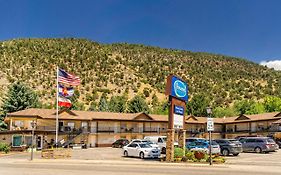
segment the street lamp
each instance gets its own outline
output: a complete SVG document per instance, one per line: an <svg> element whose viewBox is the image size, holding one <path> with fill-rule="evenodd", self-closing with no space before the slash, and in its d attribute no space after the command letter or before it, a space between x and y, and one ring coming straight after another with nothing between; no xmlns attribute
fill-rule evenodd
<svg viewBox="0 0 281 175"><path fill-rule="evenodd" d="M212 139L211 134L212 129L213 131L213 123L211 119L210 120L212 112L212 108L210 107L208 107L206 108L207 112L208 119L207 122L207 129L209 132L209 162L211 166L212 164L212 156L211 143Z"/></svg>
<svg viewBox="0 0 281 175"><path fill-rule="evenodd" d="M33 156L34 142L34 131L36 126L36 122L34 120L31 122L32 132L32 137L31 150L31 162L33 160Z"/></svg>

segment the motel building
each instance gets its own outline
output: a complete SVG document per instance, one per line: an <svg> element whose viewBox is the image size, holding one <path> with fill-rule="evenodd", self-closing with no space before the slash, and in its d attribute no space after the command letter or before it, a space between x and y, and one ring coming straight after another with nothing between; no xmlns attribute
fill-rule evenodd
<svg viewBox="0 0 281 175"><path fill-rule="evenodd" d="M61 145L66 146L70 144L83 144L89 147L101 147L110 146L116 140L120 138L125 138L129 140L136 139L142 139L146 136L157 135L166 135L168 123L168 116L164 115L157 115L142 113L122 113L100 112L68 110L63 110L59 112L59 128L58 139ZM36 138L36 145L37 149L47 148L54 144L56 133L56 110L52 109L39 109L32 108L7 114L5 121L8 125L8 130L4 131L0 131L0 142L4 142L10 144L14 150L25 148L31 145L32 124L35 123L34 127L34 131ZM214 118L214 130L212 134L213 139L220 138L234 138L240 136L260 136L277 135L281 133L281 112L268 113L255 115L242 115L234 117L218 118ZM207 118L203 117L186 116L185 125L186 137L197 137L208 138L208 133L206 129ZM179 139L175 138L176 142Z"/></svg>

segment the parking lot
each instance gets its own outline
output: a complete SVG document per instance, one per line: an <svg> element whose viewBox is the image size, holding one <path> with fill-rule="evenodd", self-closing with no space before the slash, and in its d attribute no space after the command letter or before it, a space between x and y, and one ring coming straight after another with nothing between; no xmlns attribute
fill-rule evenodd
<svg viewBox="0 0 281 175"><path fill-rule="evenodd" d="M81 149L73 150L71 159L76 160L108 160L131 161L159 161L159 159L147 159L143 160L139 158L131 157L123 157L122 154L122 149L118 148L90 148L88 149ZM266 153L260 153L262 154L254 153L242 153L238 155L240 156L227 156L226 159L226 164L233 165L250 165L273 166L281 166L281 150L276 151L278 152ZM29 159L30 157L30 153L19 153L17 154L13 154L8 156L4 156L0 157L0 159ZM36 152L34 158L37 159L41 159L41 154L40 152Z"/></svg>
<svg viewBox="0 0 281 175"><path fill-rule="evenodd" d="M237 157L233 156L230 156L226 157L227 161L227 164L244 165L252 165L271 166L280 166L281 168L281 151L280 148L277 152L265 153L257 154L259 153L242 153L238 156Z"/></svg>

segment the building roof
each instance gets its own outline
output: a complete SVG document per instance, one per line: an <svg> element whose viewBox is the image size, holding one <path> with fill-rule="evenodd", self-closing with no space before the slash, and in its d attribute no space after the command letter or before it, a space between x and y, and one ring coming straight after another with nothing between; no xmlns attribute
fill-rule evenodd
<svg viewBox="0 0 281 175"><path fill-rule="evenodd" d="M108 112L104 112L84 111L73 110L69 111L60 111L59 114L59 119L70 120L131 120L129 121L135 120L139 120L136 118L141 115L145 115L147 118L140 120L164 121L168 121L167 117L158 115L160 116L153 115L153 116L145 114L146 113L118 113ZM28 109L11 113L7 114L7 117L36 117L44 119L55 119L56 117L56 110L54 109L44 109L30 108Z"/></svg>
<svg viewBox="0 0 281 175"><path fill-rule="evenodd" d="M280 112L272 112L270 113L257 114L249 115L243 114L239 116L233 117L226 117L223 122L224 123L237 123L246 122L255 121L268 120L272 120L276 119L281 118Z"/></svg>
<svg viewBox="0 0 281 175"><path fill-rule="evenodd" d="M168 122L168 115L160 115L141 113L119 113L105 112L83 111L72 110L70 111L64 110L59 112L59 119L70 120L104 120L133 121L137 121L141 120L143 121ZM214 122L218 124L229 123L240 123L254 121L281 119L281 112L273 112L269 113L250 115L242 115L234 117L214 118ZM45 119L56 119L56 109L44 109L30 108L25 110L15 112L7 114L7 117L35 117ZM208 121L206 117L202 117L186 116L186 123L195 124L204 124Z"/></svg>

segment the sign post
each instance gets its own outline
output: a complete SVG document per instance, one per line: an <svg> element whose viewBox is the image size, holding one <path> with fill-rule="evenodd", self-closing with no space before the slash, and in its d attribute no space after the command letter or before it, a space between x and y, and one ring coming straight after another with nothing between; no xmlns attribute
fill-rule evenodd
<svg viewBox="0 0 281 175"><path fill-rule="evenodd" d="M185 132L184 128L185 124L185 119L184 114L186 107L186 102L188 99L188 88L187 83L175 76L171 75L167 78L166 92L164 93L169 96L169 113L168 128L167 132L166 153L166 161L171 162L175 161L174 160L174 144L175 130L179 131L179 137L178 143L179 141L179 147L184 149L185 151Z"/></svg>
<svg viewBox="0 0 281 175"><path fill-rule="evenodd" d="M212 136L211 134L213 134L210 132L214 131L214 123L213 118L210 117L212 110L211 112L211 108L208 107L207 110L208 117L207 120L207 130L209 133L209 162L211 166L212 164L212 151L211 147L213 146L211 146Z"/></svg>

